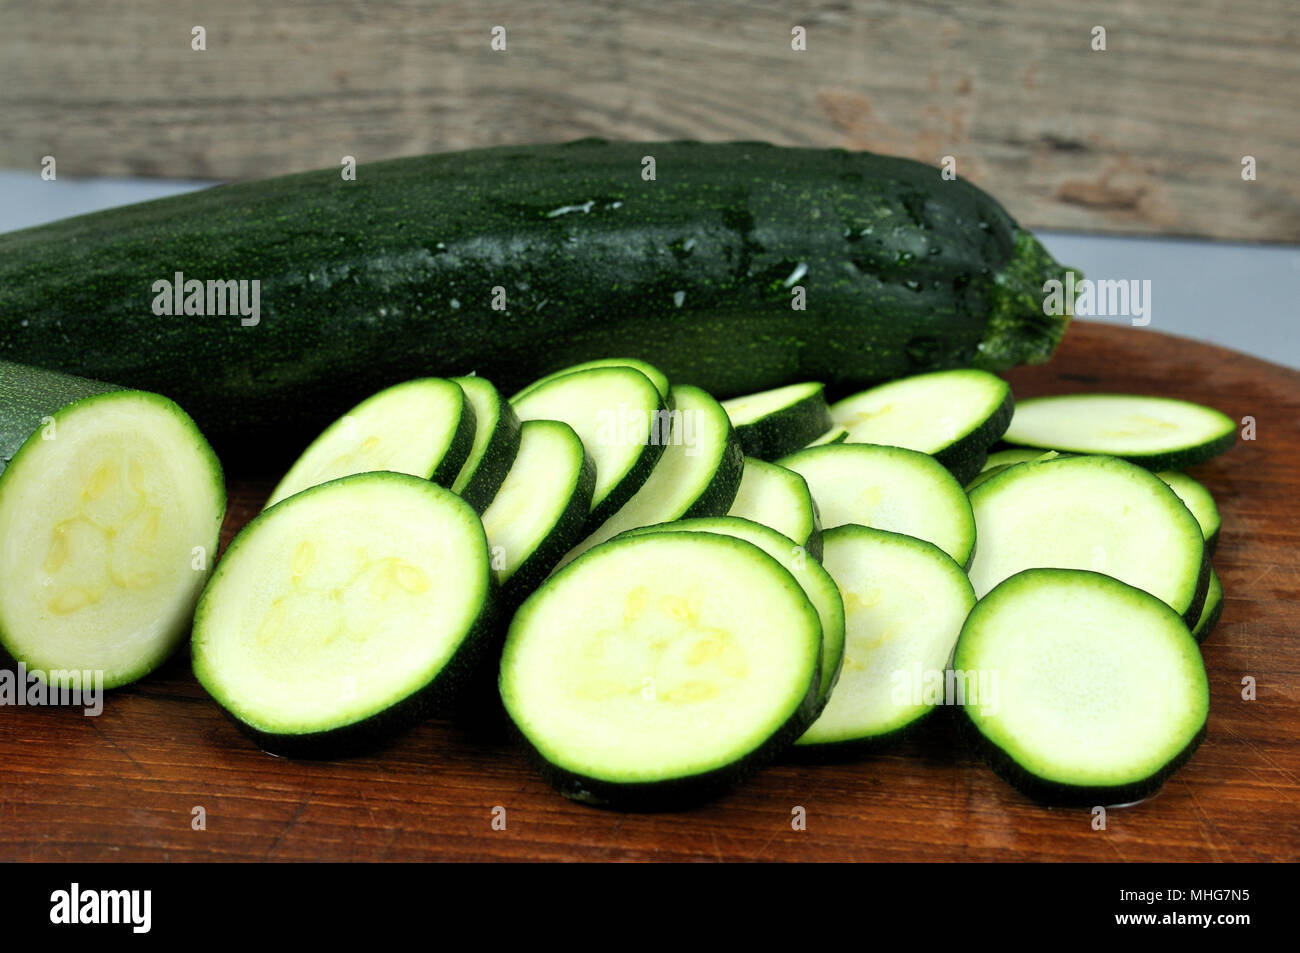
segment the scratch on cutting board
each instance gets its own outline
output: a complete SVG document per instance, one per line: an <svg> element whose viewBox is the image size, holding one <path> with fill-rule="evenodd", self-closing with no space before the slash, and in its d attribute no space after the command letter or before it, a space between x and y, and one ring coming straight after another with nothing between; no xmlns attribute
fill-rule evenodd
<svg viewBox="0 0 1300 953"><path fill-rule="evenodd" d="M285 837L296 827L306 808L314 797L314 790L300 803L295 813L286 826L284 830L280 833L267 851L264 859L269 860Z"/></svg>

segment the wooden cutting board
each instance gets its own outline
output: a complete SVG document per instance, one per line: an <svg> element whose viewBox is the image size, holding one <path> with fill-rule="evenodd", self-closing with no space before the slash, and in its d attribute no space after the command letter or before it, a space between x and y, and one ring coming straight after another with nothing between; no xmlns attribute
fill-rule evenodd
<svg viewBox="0 0 1300 953"><path fill-rule="evenodd" d="M184 655L141 683L110 696L101 716L89 719L78 711L14 707L0 711L0 860L638 860L1300 860L1300 478L1300 373L1222 349L1139 329L1076 323L1051 364L1010 373L1015 395L1108 390L1172 395L1212 404L1235 418L1254 417L1256 436L1193 472L1217 498L1225 522L1215 562L1227 595L1223 618L1203 649L1213 691L1208 737L1191 761L1156 796L1135 807L1111 810L1101 831L1087 811L1046 809L1029 802L958 748L942 716L889 754L856 763L815 767L777 764L717 802L681 814L633 815L591 809L560 798L507 746L483 745L449 722L426 722L373 756L335 763L293 762L264 755L250 744L196 685ZM234 481L223 543L257 511L270 487L269 479ZM1256 700L1242 699L1244 678L1255 680ZM806 817L805 831L791 825L800 806Z"/></svg>

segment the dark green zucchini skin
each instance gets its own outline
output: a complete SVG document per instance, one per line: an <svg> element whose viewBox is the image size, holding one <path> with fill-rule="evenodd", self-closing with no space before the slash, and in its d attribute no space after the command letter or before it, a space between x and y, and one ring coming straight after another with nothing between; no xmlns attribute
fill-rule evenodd
<svg viewBox="0 0 1300 953"><path fill-rule="evenodd" d="M786 408L781 413L768 416L736 428L746 455L770 462L798 451L833 427L833 422L823 389Z"/></svg>
<svg viewBox="0 0 1300 953"><path fill-rule="evenodd" d="M492 386L492 392L496 397L497 420L483 455L463 488L459 491L461 496L481 515L491 503L512 467L520 445L521 435L521 424L511 405Z"/></svg>
<svg viewBox="0 0 1300 953"><path fill-rule="evenodd" d="M841 150L784 148L760 143L630 143L588 139L566 144L505 147L388 161L358 168L355 182L330 169L217 188L93 214L0 236L0 357L154 391L179 399L218 448L235 460L280 456L292 435L309 436L371 392L410 376L480 373L509 394L543 374L586 359L622 353L649 354L671 379L729 397L811 378L839 393L927 370L970 365L996 370L1049 358L1069 318L1043 315L1043 282L1066 272L993 198L964 180L944 181L936 168L909 160ZM188 280L260 280L260 323L245 328L236 315L155 316L153 284L178 272ZM805 310L792 309L793 285L806 289ZM646 156L655 159L655 180L642 179ZM496 287L506 292L505 311L492 308Z"/></svg>
<svg viewBox="0 0 1300 953"><path fill-rule="evenodd" d="M113 385L0 360L0 474L4 471L23 444L43 423L44 418L54 416L56 412L70 404L85 398L121 389Z"/></svg>

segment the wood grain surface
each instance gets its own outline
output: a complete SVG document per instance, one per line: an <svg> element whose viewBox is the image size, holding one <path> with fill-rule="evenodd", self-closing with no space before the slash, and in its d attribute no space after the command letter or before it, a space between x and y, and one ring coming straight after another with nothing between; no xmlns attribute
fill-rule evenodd
<svg viewBox="0 0 1300 953"><path fill-rule="evenodd" d="M814 767L777 764L715 803L676 814L634 815L592 809L561 799L508 746L480 743L446 720L422 724L378 754L342 762L292 762L256 751L199 688L182 656L146 681L111 695L100 717L85 717L77 710L10 708L0 716L0 860L1099 860L1300 860L1300 478L1300 374L1225 350L1144 330L1076 323L1051 364L1010 373L1016 395L1105 390L1160 393L1211 403L1237 419L1254 417L1258 435L1192 472L1216 495L1225 522L1215 563L1227 595L1222 620L1203 648L1213 694L1207 741L1157 796L1135 807L1111 810L1106 831L1094 830L1088 811L1046 809L1029 802L960 750L942 717L889 754L855 763ZM224 541L256 512L272 484L270 476L233 482ZM792 830L792 810L801 805L807 812L807 830ZM1257 681L1257 700L1241 699L1243 677ZM493 807L506 808L506 830L492 830ZM191 829L195 806L206 812L206 830Z"/></svg>
<svg viewBox="0 0 1300 953"><path fill-rule="evenodd" d="M935 164L951 154L959 174L988 189L1030 226L1281 241L1300 241L1300 100L1300 10L1292 0L1109 0L1085 5L1063 0L969 4L958 1L838 0L798 6L768 1L551 3L403 0L391 3L231 0L137 0L129 4L60 0L31 4L0 0L0 167L35 169L52 154L60 176L129 175L250 179L338 164L344 154L365 161L475 146L604 136L628 139L759 139L784 144L839 146L907 155ZM1242 181L1244 155L1257 159L1257 181ZM492 27L505 26L506 50L491 50ZM806 51L791 50L793 27L806 29ZM206 51L190 48L195 25L206 29ZM1106 50L1091 49L1096 26L1106 29Z"/></svg>

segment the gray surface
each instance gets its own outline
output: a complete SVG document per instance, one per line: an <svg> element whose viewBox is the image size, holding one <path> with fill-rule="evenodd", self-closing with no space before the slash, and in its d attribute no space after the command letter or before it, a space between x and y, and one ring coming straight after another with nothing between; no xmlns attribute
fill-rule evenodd
<svg viewBox="0 0 1300 953"><path fill-rule="evenodd" d="M1079 268L1090 279L1150 280L1152 290L1149 328L1211 342L1300 369L1300 246L1242 245L1180 239L1133 238L1048 232L1039 234L1046 246L1060 261ZM81 213L205 187L208 183L149 180L42 180L36 173L0 171L0 233ZM1132 318L1112 317L1097 320L1128 325Z"/></svg>

